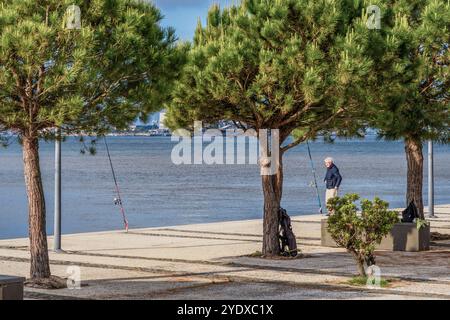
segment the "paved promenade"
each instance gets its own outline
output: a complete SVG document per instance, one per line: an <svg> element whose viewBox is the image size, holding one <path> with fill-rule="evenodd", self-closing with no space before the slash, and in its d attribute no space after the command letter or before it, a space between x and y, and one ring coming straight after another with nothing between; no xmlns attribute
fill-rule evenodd
<svg viewBox="0 0 450 320"><path fill-rule="evenodd" d="M46 290L26 288L25 298L30 299L450 299L450 240L434 241L430 252L413 253L377 251L377 261L383 277L392 279L392 286L381 289L351 286L346 283L357 271L351 256L342 249L320 247L320 221L322 217L318 215L293 217L293 227L303 254L303 258L269 260L249 256L261 249L262 220L254 220L192 225L163 228L133 229L128 234L120 231L89 233L63 236L64 253L50 253L52 274L67 278L67 267L73 265L81 267L82 288L77 290L62 289L58 290ZM27 276L29 267L28 239L15 239L0 241L0 274ZM432 231L450 235L450 205L441 205L436 208L437 219L430 219ZM49 236L49 248L53 239Z"/></svg>

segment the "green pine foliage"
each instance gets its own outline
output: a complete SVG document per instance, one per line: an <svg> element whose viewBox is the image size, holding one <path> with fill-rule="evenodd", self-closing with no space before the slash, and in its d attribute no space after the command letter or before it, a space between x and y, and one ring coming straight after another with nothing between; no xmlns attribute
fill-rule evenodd
<svg viewBox="0 0 450 320"><path fill-rule="evenodd" d="M164 29L159 26L162 16L155 6L140 1L124 0L65 1L57 0L7 0L2 2L0 9L0 126L20 133L29 130L39 133L50 128L63 126L65 131L103 131L111 127L122 128L140 116L145 118L147 114L160 108L169 91L171 80L177 76L178 65L182 58L177 52L175 45L176 38L172 29ZM66 30L65 10L72 4L80 5L81 10L82 30Z"/></svg>
<svg viewBox="0 0 450 320"><path fill-rule="evenodd" d="M55 128L62 128L64 134L73 133L103 134L112 128L123 128L138 117L145 118L148 113L161 108L172 87L173 79L177 77L184 58L183 48L177 46L173 29L160 27L162 17L158 9L148 2L133 0L92 0L88 1L56 0L3 0L0 5L0 131L9 130L17 134L23 145L25 178L28 202L31 265L30 278L38 284L42 283L41 279L50 279L46 232L46 209L39 160L39 138L54 139ZM69 16L65 11L73 3L81 8L81 29L67 29Z"/></svg>
<svg viewBox="0 0 450 320"><path fill-rule="evenodd" d="M377 96L374 112L374 126L380 129L380 136L389 139L411 139L418 142L422 142L429 139L444 143L450 143L450 118L449 114L450 106L450 3L446 0L419 0L415 1L407 0L386 1L380 4L383 14L382 29L377 36L376 44L383 50L377 49L369 53L375 62L373 71L377 82L373 84L373 93Z"/></svg>
<svg viewBox="0 0 450 320"><path fill-rule="evenodd" d="M370 75L371 61L365 58L364 53L368 44L362 1L300 0L269 1L263 0L245 0L241 3L221 10L217 4L210 8L206 25L199 24L181 80L177 83L169 109L167 124L173 128L189 127L194 119L212 122L219 120L234 120L256 129L265 128L280 129L282 138L286 139L295 130L299 139L304 140L315 136L319 131L331 128L352 129L355 124L351 120L351 116L362 112L364 108L358 103L363 97L364 91L360 89L361 85Z"/></svg>
<svg viewBox="0 0 450 320"><path fill-rule="evenodd" d="M378 129L380 137L390 140L404 139L407 165L407 175L406 206L411 202L415 203L421 217L424 218L423 207L423 143L427 140L448 144L450 140L450 22L450 3L446 0L393 0L378 2L382 12L381 30L370 34L373 49L367 52L373 62L372 77L368 79L367 86L371 112L366 113L369 125Z"/></svg>

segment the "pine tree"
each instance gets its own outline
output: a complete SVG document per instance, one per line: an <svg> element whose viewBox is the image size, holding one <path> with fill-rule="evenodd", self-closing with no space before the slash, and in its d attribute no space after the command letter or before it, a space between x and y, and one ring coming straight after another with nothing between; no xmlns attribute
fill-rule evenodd
<svg viewBox="0 0 450 320"><path fill-rule="evenodd" d="M372 125L378 128L381 137L392 140L404 139L407 164L407 178L406 205L413 201L418 209L422 219L424 209L422 192L423 186L423 144L427 139L443 143L450 143L450 76L449 68L450 58L450 3L446 0L394 0L386 2L380 1L379 5L383 14L380 31L372 34L373 50L368 52L373 62L373 72L376 80L369 89L375 103L372 116Z"/></svg>
<svg viewBox="0 0 450 320"><path fill-rule="evenodd" d="M344 133L353 133L356 127L354 120L365 113L360 101L365 100L365 91L362 84L370 77L371 62L364 55L368 45L367 17L364 12L364 3L360 1L308 0L245 0L240 4L221 10L216 4L209 9L206 26L198 26L181 80L177 82L168 111L167 124L173 128L190 127L193 120L201 120L210 123L220 120L231 120L258 131L262 129L278 129L281 143L278 169L275 175L262 175L262 185L264 197L264 223L262 252L266 256L278 255L280 250L278 239L278 213L282 197L283 174L282 157L285 152L321 132L337 128ZM291 143L288 139L292 134L295 138Z"/></svg>
<svg viewBox="0 0 450 320"><path fill-rule="evenodd" d="M39 159L39 137L52 138L57 127L65 133L103 133L113 127L122 128L140 116L144 117L151 111L159 107L167 96L171 81L176 75L183 57L174 45L176 40L172 29L163 29L159 26L162 16L153 5L141 1L119 0L65 1L59 0L3 0L0 6L0 130L10 130L18 134L23 148L24 170L28 202L31 266L30 274L31 280L42 280L50 277L46 232L46 211ZM81 30L67 29L67 9L72 3L81 7Z"/></svg>

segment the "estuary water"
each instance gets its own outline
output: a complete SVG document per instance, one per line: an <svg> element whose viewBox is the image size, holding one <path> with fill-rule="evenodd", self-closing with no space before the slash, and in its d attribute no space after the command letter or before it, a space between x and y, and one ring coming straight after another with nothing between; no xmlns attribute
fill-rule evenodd
<svg viewBox="0 0 450 320"><path fill-rule="evenodd" d="M261 218L263 204L259 168L255 165L174 165L171 160L172 149L177 143L171 141L171 137L108 137L109 146L122 194L123 202L131 228L166 226ZM404 206L406 175L406 164L402 142L379 141L374 137L368 137L364 140L339 140L332 144L319 141L311 143L312 154L317 171L321 197L323 202L325 188L322 182L325 171L322 160L327 156L334 157L343 177L340 193L355 192L366 198L380 197L390 203L392 208ZM114 185L104 144L99 140L96 156L80 155L80 145L75 138L69 138L63 143L62 228L63 233L72 233L121 229L122 221L118 207L114 206ZM21 147L16 141L6 149L0 149L0 239L23 237L27 236L27 210ZM302 145L286 153L284 160L285 181L282 206L292 215L316 214L318 207L315 189L309 185L313 179L306 146ZM435 146L435 200L437 204L450 203L450 146ZM54 143L42 141L40 149L42 172L46 197L48 233L52 234L53 227L54 155ZM426 194L426 167L424 195ZM424 157L427 151L425 146Z"/></svg>

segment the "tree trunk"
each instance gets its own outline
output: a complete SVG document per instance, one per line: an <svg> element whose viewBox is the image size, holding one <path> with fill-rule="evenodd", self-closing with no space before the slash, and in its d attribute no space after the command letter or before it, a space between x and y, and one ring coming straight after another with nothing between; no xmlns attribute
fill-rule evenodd
<svg viewBox="0 0 450 320"><path fill-rule="evenodd" d="M364 259L359 259L358 257L357 262L358 272L361 277L365 277L367 276L366 273L364 263Z"/></svg>
<svg viewBox="0 0 450 320"><path fill-rule="evenodd" d="M51 274L50 272L47 241L46 228L46 214L44 193L40 169L39 156L39 143L37 137L33 137L23 136L23 150L24 172L28 201L29 230L30 248L31 261L30 276L31 279L38 279L49 278Z"/></svg>
<svg viewBox="0 0 450 320"><path fill-rule="evenodd" d="M262 183L264 198L264 211L263 244L262 252L264 256L276 256L280 255L279 230L279 211L281 203L283 184L283 174L282 157L280 154L279 164L275 175L262 176Z"/></svg>
<svg viewBox="0 0 450 320"><path fill-rule="evenodd" d="M418 210L419 216L424 220L424 215L423 196L422 192L423 188L423 157L422 142L409 138L405 139L405 148L407 163L407 184L406 205L407 207L412 200L416 206Z"/></svg>
<svg viewBox="0 0 450 320"><path fill-rule="evenodd" d="M262 254L267 257L276 256L280 255L279 232L279 218L278 213L280 206L280 202L277 196L275 183L276 177L275 175L262 175L262 186L264 198L264 208L263 231L263 243Z"/></svg>
<svg viewBox="0 0 450 320"><path fill-rule="evenodd" d="M279 228L279 212L282 189L282 172L279 135L279 131L265 130L259 130L260 161L263 193L264 198L263 229L263 241L262 254L267 257L271 257L280 255Z"/></svg>
<svg viewBox="0 0 450 320"><path fill-rule="evenodd" d="M364 263L365 261L364 257L357 253L358 252L351 251L352 254L357 263L358 272L361 277L365 277L367 276L366 274L365 267Z"/></svg>
<svg viewBox="0 0 450 320"><path fill-rule="evenodd" d="M283 171L282 154L280 154L279 161L279 166L278 166L275 178L275 193L278 203L281 204L282 195L283 191Z"/></svg>

